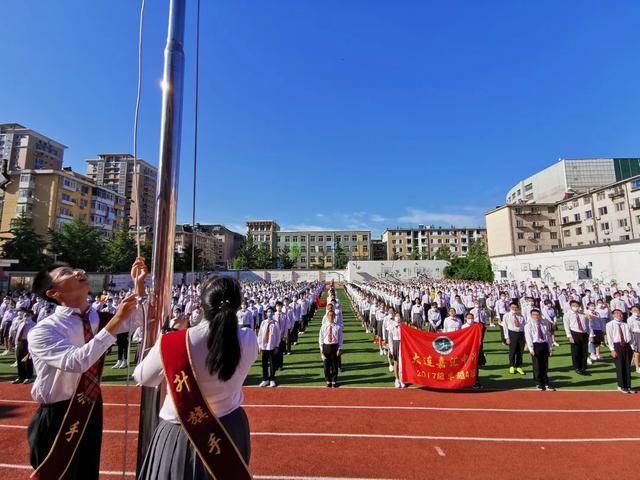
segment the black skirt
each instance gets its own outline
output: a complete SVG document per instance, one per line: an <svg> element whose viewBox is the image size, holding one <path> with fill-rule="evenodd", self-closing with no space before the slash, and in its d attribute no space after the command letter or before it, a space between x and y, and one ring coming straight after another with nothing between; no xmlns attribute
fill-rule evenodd
<svg viewBox="0 0 640 480"><path fill-rule="evenodd" d="M181 425L161 420L155 431L144 461L139 478L141 480L213 480L202 463ZM229 414L219 418L220 419L248 466L250 457L250 433L248 419L244 410L240 407Z"/></svg>

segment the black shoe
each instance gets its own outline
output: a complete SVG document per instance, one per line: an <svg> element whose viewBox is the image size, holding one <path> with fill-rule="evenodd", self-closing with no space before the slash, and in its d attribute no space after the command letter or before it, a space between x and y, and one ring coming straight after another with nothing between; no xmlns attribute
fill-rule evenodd
<svg viewBox="0 0 640 480"><path fill-rule="evenodd" d="M545 391L545 389L546 389L544 385L537 385L536 389L537 388L540 391Z"/></svg>
<svg viewBox="0 0 640 480"><path fill-rule="evenodd" d="M480 383L476 383L471 387L476 390L484 388L482 387L484 386Z"/></svg>
<svg viewBox="0 0 640 480"><path fill-rule="evenodd" d="M18 384L23 382L23 380L19 378L17 378L10 383L14 384Z"/></svg>
<svg viewBox="0 0 640 480"><path fill-rule="evenodd" d="M338 388L338 386L336 382L335 382L332 384L333 388Z"/></svg>
<svg viewBox="0 0 640 480"><path fill-rule="evenodd" d="M327 382L326 385L327 388L332 388L332 384L331 382Z"/></svg>
<svg viewBox="0 0 640 480"><path fill-rule="evenodd" d="M556 391L556 388L553 387L549 385L545 385L546 392L547 391Z"/></svg>

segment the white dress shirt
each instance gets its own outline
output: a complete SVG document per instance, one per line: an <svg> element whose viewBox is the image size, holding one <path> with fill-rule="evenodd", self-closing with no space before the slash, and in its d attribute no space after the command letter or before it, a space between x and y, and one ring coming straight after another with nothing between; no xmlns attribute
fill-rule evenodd
<svg viewBox="0 0 640 480"><path fill-rule="evenodd" d="M340 349L343 344L343 338L342 327L335 323L326 323L321 326L319 334L319 344L321 348L323 344L337 344Z"/></svg>
<svg viewBox="0 0 640 480"><path fill-rule="evenodd" d="M449 332L456 331L460 329L461 329L462 323L459 319L458 317L448 317L444 320L443 327L443 332Z"/></svg>
<svg viewBox="0 0 640 480"><path fill-rule="evenodd" d="M274 350L279 347L282 332L281 332L277 322L272 319L265 319L261 324L257 339L257 343L260 349L268 351ZM268 340L267 337L267 329L269 329Z"/></svg>
<svg viewBox="0 0 640 480"><path fill-rule="evenodd" d="M207 341L210 323L204 319L199 325L188 329L188 337L192 367L198 380L198 385L212 412L219 417L226 415L240 406L243 401L242 387L251 366L257 358L258 352L257 340L254 331L248 328L238 328L238 338L240 345L240 360L232 377L227 381L220 380L217 373L211 376L206 365L206 360L208 352ZM165 379L160 350L160 338L147 356L136 368L133 375L134 379L142 385L154 387L160 385ZM170 392L167 391L159 416L163 420L174 423L179 423L177 413Z"/></svg>
<svg viewBox="0 0 640 480"><path fill-rule="evenodd" d="M31 393L34 400L42 404L49 404L70 399L74 393L81 374L87 370L104 355L108 348L115 343L116 338L104 329L98 332L99 314L91 308L89 319L94 335L93 339L85 343L83 324L79 310L67 307L57 306L53 314L37 323L28 334L28 347L33 361L36 377ZM122 331L127 331L129 325L125 325Z"/></svg>

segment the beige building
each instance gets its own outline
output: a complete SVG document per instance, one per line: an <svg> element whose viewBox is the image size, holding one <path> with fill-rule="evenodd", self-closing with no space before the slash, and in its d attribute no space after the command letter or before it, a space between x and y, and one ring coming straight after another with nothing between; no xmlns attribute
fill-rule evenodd
<svg viewBox="0 0 640 480"><path fill-rule="evenodd" d="M626 180L619 181L555 203L547 204L504 205L488 212L486 216L489 256L496 256L535 252L582 246L596 245L640 239L640 175Z"/></svg>
<svg viewBox="0 0 640 480"><path fill-rule="evenodd" d="M125 198L117 193L96 184L88 178L73 171L68 167L61 170L26 170L11 174L12 181L4 192L0 191L0 229L5 233L11 228L13 220L22 215L32 218L35 231L44 237L50 229L55 229L64 223L68 223L76 219L102 228L108 236L123 223L124 217Z"/></svg>
<svg viewBox="0 0 640 480"><path fill-rule="evenodd" d="M413 256L424 260L434 259L439 248L444 247L448 248L453 256L466 256L470 243L475 240L487 241L486 234L486 229L477 227L441 227L420 225L416 228L402 228L388 229L383 233L382 240L387 250L387 260L405 260Z"/></svg>
<svg viewBox="0 0 640 480"><path fill-rule="evenodd" d="M218 240L214 262L214 266L219 269L225 269L230 268L234 257L236 256L239 249L244 245L245 239L243 235L232 231L220 224L204 224L196 223L196 230L212 236Z"/></svg>
<svg viewBox="0 0 640 480"><path fill-rule="evenodd" d="M251 239L255 244L266 243L269 247L271 252L277 253L277 233L280 229L280 227L275 220L255 220L255 221L246 221L247 229L247 240Z"/></svg>
<svg viewBox="0 0 640 480"><path fill-rule="evenodd" d="M334 231L277 231L277 252L298 250L299 254L296 264L293 268L300 269L311 268L316 265L322 265L326 268L335 268L335 252L337 245L341 246L349 260L369 260L371 255L371 232L355 230L338 230Z"/></svg>
<svg viewBox="0 0 640 480"><path fill-rule="evenodd" d="M64 150L68 147L41 134L16 123L0 124L0 164L7 162L8 171L50 169L57 170L62 169Z"/></svg>
<svg viewBox="0 0 640 480"><path fill-rule="evenodd" d="M184 253L190 250L195 237L195 247L200 250L203 259L205 264L208 268L214 268L222 254L222 243L217 237L206 232L200 231L196 226L195 236L191 224L176 225L175 251L179 253Z"/></svg>
<svg viewBox="0 0 640 480"><path fill-rule="evenodd" d="M157 168L138 158L139 173L134 172L134 157L129 154L99 154L96 159L87 159L87 176L92 179L99 185L107 187L126 197L126 205L125 214L132 226L136 224L137 210L135 206L136 198L140 203L140 218L137 223L141 227L153 227L155 215L156 193L158 173ZM137 190L138 185L140 189L139 196Z"/></svg>
<svg viewBox="0 0 640 480"><path fill-rule="evenodd" d="M552 203L547 204L505 205L486 213L487 241L488 255L491 256L549 250L560 248L561 242L559 236L559 231L557 215L557 206Z"/></svg>

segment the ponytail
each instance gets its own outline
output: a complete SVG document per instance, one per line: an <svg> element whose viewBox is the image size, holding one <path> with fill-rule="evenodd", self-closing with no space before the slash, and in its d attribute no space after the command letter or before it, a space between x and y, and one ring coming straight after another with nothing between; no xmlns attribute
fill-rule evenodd
<svg viewBox="0 0 640 480"><path fill-rule="evenodd" d="M206 365L208 372L212 375L216 374L221 381L227 381L233 376L241 358L240 344L238 338L238 325L236 313L240 305L241 293L239 284L233 279L222 277L205 282L202 296L204 311L204 317L209 321L209 330L207 340L208 353L206 359Z"/></svg>

